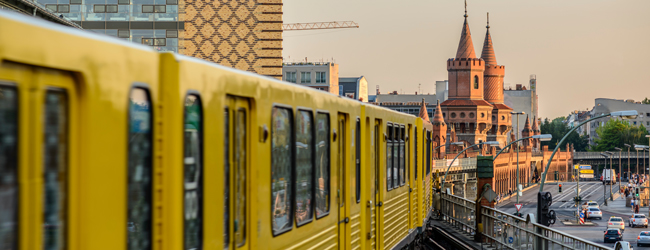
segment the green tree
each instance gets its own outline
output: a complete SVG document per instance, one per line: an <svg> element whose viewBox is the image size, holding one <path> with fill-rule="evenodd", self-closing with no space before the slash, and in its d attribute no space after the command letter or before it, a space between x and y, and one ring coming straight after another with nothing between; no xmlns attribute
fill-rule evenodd
<svg viewBox="0 0 650 250"><path fill-rule="evenodd" d="M615 147L623 148L624 144L632 145L637 144L645 145L649 143L645 136L649 134L646 128L642 124L638 126L630 124L629 122L617 119L609 119L604 125L597 128L596 131L598 137L595 141L596 145L592 147L591 151L613 151Z"/></svg>
<svg viewBox="0 0 650 250"><path fill-rule="evenodd" d="M564 123L565 117L559 117L550 121L547 117L543 122L540 127L541 134L550 134L554 137L550 141L546 142L542 142L542 145L548 146L550 150L554 150L556 146L560 146L560 149L566 150L566 143L573 144L576 151L586 151L588 148L588 141L586 135L580 135L574 131L566 138L562 145L557 145L560 140L566 135L571 128L566 124Z"/></svg>
<svg viewBox="0 0 650 250"><path fill-rule="evenodd" d="M650 104L650 99L646 97L642 102L642 104Z"/></svg>

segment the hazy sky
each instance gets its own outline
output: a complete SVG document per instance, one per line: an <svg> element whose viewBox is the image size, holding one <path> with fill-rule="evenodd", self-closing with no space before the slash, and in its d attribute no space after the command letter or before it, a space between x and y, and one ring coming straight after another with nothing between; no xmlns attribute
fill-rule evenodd
<svg viewBox="0 0 650 250"><path fill-rule="evenodd" d="M486 12L490 12L490 29L498 63L506 66L505 87L520 84L528 85L530 74L537 74L540 117L565 116L573 110L584 110L593 108L595 98L631 99L640 100L650 96L650 30L650 0L538 0L532 1L510 0L468 0L468 19L476 53L480 57L486 30ZM290 31L284 33L283 55L286 61L317 61L334 59L339 65L340 76L365 76L368 80L370 94L374 94L376 84L383 93L395 90L406 93L416 92L420 82L423 93L435 93L435 81L447 79L446 60L455 56L463 23L464 6L462 0L403 0L399 1L377 0L284 0L284 23L351 20L359 23L360 29L317 30L313 31Z"/></svg>

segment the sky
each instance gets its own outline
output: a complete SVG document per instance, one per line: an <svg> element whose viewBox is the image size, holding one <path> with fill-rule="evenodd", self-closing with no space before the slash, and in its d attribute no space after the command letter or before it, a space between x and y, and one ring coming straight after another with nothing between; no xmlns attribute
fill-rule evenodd
<svg viewBox="0 0 650 250"><path fill-rule="evenodd" d="M490 13L490 31L498 64L506 66L505 87L521 84L527 86L531 74L536 74L539 100L539 116L551 118L568 115L571 111L593 109L595 98L632 99L639 101L650 95L650 51L650 0L540 0L532 1L510 0L468 0L468 18L476 55L480 56L486 31L486 12ZM447 79L446 60L455 57L463 24L464 4L462 0L329 0L325 1L305 0L283 0L284 23L339 21L356 21L361 28L355 29L292 31L284 32L283 55L285 61L333 61L339 64L339 76L363 76L367 77L369 90L373 95L378 84L382 93L396 90L401 93L415 93L421 83L421 93L435 93L435 81Z"/></svg>

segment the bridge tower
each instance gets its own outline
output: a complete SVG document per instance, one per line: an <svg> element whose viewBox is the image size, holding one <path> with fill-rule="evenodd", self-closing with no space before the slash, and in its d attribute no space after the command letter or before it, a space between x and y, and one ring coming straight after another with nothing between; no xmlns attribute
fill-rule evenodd
<svg viewBox="0 0 650 250"><path fill-rule="evenodd" d="M522 134L522 138L529 137L535 134L531 128L529 116L527 114L526 118L526 122L524 127L521 133ZM521 141L524 147L533 146L533 139L526 139Z"/></svg>
<svg viewBox="0 0 650 250"><path fill-rule="evenodd" d="M436 143L436 147L441 146L435 153L438 159L443 159L445 155L446 150L447 136L447 125L444 120L441 109L440 103L438 100L432 123L433 125L433 139Z"/></svg>
<svg viewBox="0 0 650 250"><path fill-rule="evenodd" d="M485 61L484 82L484 95L485 101L489 102L494 107L491 111L491 120L492 126L487 133L487 140L492 141L498 141L503 148L507 141L507 135L512 129L511 113L513 109L504 104L504 96L503 85L505 73L505 66L497 64L496 58L490 33L489 16L488 12L487 19L486 34L482 51L481 58Z"/></svg>
<svg viewBox="0 0 650 250"><path fill-rule="evenodd" d="M491 104L484 100L484 77L485 63L483 59L477 58L474 49L467 18L467 9L465 9L464 21L457 53L455 58L448 59L447 65L449 84L449 90L448 99L440 104L445 119L450 129L454 129L458 140L471 144L475 144L487 140L487 132L492 126L491 115L493 108ZM453 134L451 130L449 134Z"/></svg>

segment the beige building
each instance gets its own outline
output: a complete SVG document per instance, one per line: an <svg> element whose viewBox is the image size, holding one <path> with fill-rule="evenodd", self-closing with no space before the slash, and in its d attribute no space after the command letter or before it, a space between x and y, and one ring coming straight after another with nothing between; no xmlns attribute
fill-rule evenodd
<svg viewBox="0 0 650 250"><path fill-rule="evenodd" d="M285 63L282 69L283 80L289 82L303 85L325 91L339 96L339 64L327 62L322 63L318 62L302 62L300 63Z"/></svg>

